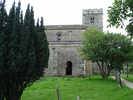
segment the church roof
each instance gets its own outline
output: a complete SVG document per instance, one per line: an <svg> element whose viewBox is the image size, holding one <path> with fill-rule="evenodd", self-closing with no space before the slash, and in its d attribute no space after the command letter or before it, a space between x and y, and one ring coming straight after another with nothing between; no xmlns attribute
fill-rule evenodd
<svg viewBox="0 0 133 100"><path fill-rule="evenodd" d="M45 28L47 30L66 30L69 29L67 30L72 29L85 29L89 26L85 25L46 25Z"/></svg>

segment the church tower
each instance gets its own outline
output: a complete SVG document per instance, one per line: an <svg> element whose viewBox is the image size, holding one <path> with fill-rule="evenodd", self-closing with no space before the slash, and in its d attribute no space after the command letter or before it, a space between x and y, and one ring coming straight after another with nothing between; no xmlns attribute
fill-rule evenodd
<svg viewBox="0 0 133 100"><path fill-rule="evenodd" d="M103 9L85 9L84 11L83 9L82 19L82 23L83 25L87 25L89 27L93 26L101 30L102 32L103 30Z"/></svg>

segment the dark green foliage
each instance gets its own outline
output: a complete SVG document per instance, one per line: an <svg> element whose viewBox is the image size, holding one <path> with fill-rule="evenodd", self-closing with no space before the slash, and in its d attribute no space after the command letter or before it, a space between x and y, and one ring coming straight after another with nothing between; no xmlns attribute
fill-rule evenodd
<svg viewBox="0 0 133 100"><path fill-rule="evenodd" d="M34 14L33 7L30 7L30 5L28 5L25 15L24 20L23 18L23 14L21 10L21 3L19 2L17 7L15 7L15 3L14 2L8 16L4 7L0 10L0 79L1 77L0 86L0 98L3 97L7 100L20 100L24 89L42 76L43 76L44 68L48 67L48 63L49 53L48 44L43 23L43 19L41 17L41 22L38 22L38 25L35 25Z"/></svg>
<svg viewBox="0 0 133 100"><path fill-rule="evenodd" d="M131 40L127 37L123 35L119 34L114 34L110 33L104 34L104 33L99 31L95 29L87 29L84 33L84 38L82 44L83 44L81 48L80 49L81 55L87 60L91 60L89 61L95 62L97 63L102 76L105 79L109 76L111 71L114 69L119 70L119 72L122 68L124 63L125 64L133 61L133 44Z"/></svg>
<svg viewBox="0 0 133 100"><path fill-rule="evenodd" d="M133 25L133 0L114 0L114 2L112 6L110 8L109 6L108 13L108 18L109 16L108 21L110 23L109 25L110 27L113 26L124 28L124 23L125 21L128 22L125 26L126 26L125 28L128 33L128 34L132 39L133 37L133 27L132 29Z"/></svg>

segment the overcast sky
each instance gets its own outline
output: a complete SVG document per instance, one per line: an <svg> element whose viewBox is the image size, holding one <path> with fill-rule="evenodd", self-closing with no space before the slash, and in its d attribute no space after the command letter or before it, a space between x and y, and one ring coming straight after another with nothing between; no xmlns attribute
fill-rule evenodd
<svg viewBox="0 0 133 100"><path fill-rule="evenodd" d="M103 19L104 31L108 31L107 30L114 32L120 32L120 30L112 29L110 30L105 27L108 25L107 20L107 12L108 6L111 6L113 2L113 0L21 0L22 4L22 8L25 12L25 10L29 2L34 8L35 14L35 18L42 17L40 16L44 17L45 25L65 25L78 24L82 24L82 10L85 9L102 8L103 8L103 14L104 12ZM9 9L14 0L6 0L6 5L7 9ZM18 0L15 1L18 2Z"/></svg>

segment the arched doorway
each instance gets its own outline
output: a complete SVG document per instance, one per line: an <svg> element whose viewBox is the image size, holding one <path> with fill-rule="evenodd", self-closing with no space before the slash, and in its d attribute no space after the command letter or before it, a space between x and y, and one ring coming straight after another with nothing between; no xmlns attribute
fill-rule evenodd
<svg viewBox="0 0 133 100"><path fill-rule="evenodd" d="M66 64L66 75L72 75L72 62L71 61L67 61Z"/></svg>

